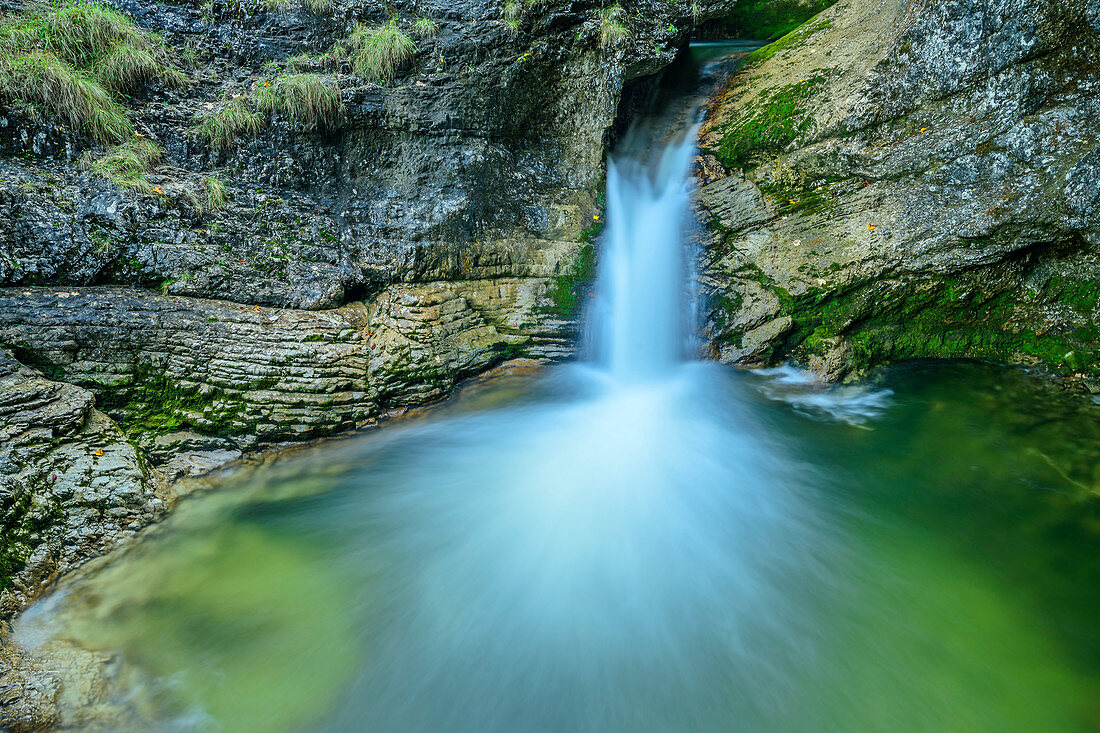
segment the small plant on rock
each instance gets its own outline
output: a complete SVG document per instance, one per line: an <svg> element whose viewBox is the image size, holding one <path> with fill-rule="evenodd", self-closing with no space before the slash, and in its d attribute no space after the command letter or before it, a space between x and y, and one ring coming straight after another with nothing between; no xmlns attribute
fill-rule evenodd
<svg viewBox="0 0 1100 733"><path fill-rule="evenodd" d="M202 203L205 210L217 210L225 207L228 200L228 193L225 184L219 179L212 177L205 177L202 182Z"/></svg>
<svg viewBox="0 0 1100 733"><path fill-rule="evenodd" d="M395 20L391 20L386 23L374 27L359 26L347 40L346 46L350 62L354 71L369 80L381 82L391 80L400 66L412 58L416 49L415 42L399 28Z"/></svg>
<svg viewBox="0 0 1100 733"><path fill-rule="evenodd" d="M217 149L228 149L241 137L256 137L264 123L263 117L254 110L248 98L239 95L227 100L219 110L197 116L193 131Z"/></svg>
<svg viewBox="0 0 1100 733"><path fill-rule="evenodd" d="M425 39L435 37L439 32L439 26L435 21L427 17L419 17L413 24L412 28L414 33L419 37Z"/></svg>
<svg viewBox="0 0 1100 733"><path fill-rule="evenodd" d="M315 74L294 74L280 76L270 81L262 82L253 88L256 103L261 112L278 113L289 119L299 122L312 130L323 126L334 127L343 116L344 106L339 91L334 84Z"/></svg>
<svg viewBox="0 0 1100 733"><path fill-rule="evenodd" d="M125 143L113 147L99 157L86 153L82 158L82 164L98 176L110 181L119 187L147 194L159 194L164 192L149 182L147 176L154 166L163 159L163 151L157 144L146 138L135 135Z"/></svg>
<svg viewBox="0 0 1100 733"><path fill-rule="evenodd" d="M619 3L614 4L599 11L599 30L600 45L606 48L610 47L627 38L631 35L629 30L623 22L624 13Z"/></svg>

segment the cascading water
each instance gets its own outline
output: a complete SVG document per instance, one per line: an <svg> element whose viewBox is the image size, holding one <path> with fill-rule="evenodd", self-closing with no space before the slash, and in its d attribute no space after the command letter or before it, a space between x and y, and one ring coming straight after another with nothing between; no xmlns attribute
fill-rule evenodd
<svg viewBox="0 0 1100 733"><path fill-rule="evenodd" d="M637 133L627 136L624 154L608 162L607 189L607 222L597 287L600 297L593 311L593 332L598 339L592 348L615 379L621 382L666 377L681 359L683 348L682 326L685 270L683 236L690 199L688 169L694 154L697 125L680 134L680 140L666 144L653 162L640 160L630 155L646 152L644 136ZM630 150L632 142L642 150Z"/></svg>
<svg viewBox="0 0 1100 733"><path fill-rule="evenodd" d="M826 390L790 370L748 377L684 358L687 262L683 240L694 129L662 145L664 121L630 134L609 166L607 223L591 320L592 360L494 384L425 419L314 449L311 454L238 478L226 477L224 489L189 501L125 553L71 581L19 619L15 637L49 668L97 669L91 680L75 675L64 690L94 689L96 711L69 709L66 725L81 730L385 733L805 733L823 731L1082 731L1100 717L1095 686L1030 614L1036 575L1006 587L1002 565L989 572L931 533L959 520L953 501L974 477L1003 471L1004 481L1050 483L1049 466L1023 463L1008 470L1003 457L966 447L965 412L933 394L936 409L895 417L889 391ZM956 536L993 547L1017 537L1006 557L1050 558L1043 571L1071 566L1089 553L1026 538L1013 517L988 524L966 520ZM1050 593L1057 609L1077 608L1089 624L1089 595L1072 603L1064 582ZM924 404L912 385L908 405ZM963 399L967 411L990 401ZM690 99L669 114L681 120Z"/></svg>

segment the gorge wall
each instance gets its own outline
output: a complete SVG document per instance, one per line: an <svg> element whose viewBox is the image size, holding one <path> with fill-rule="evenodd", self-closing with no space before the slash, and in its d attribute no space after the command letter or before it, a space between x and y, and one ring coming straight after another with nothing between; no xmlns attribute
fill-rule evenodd
<svg viewBox="0 0 1100 733"><path fill-rule="evenodd" d="M594 1L496 0L361 2L120 2L122 14L70 0L51 10L4 2L0 46L0 353L4 361L4 442L0 452L1 616L24 605L45 581L153 517L172 499L165 485L176 476L209 468L253 448L369 425L390 411L439 398L457 382L509 358L560 359L574 350L577 303L594 264L593 237L601 225L602 161L616 121L630 113L622 90L670 64L696 24L728 11L734 0L636 0L606 7ZM94 101L91 117L75 123L69 97ZM104 100L89 92L89 77L104 84Z"/></svg>
<svg viewBox="0 0 1100 733"><path fill-rule="evenodd" d="M770 364L792 358L833 379L865 373L870 367L913 358L970 358L1033 365L1063 377L1070 386L1100 392L1100 64L1100 3L1077 0L842 0L789 35L754 54L718 100L702 137L700 212L716 234L709 243L706 277L712 296L708 326L713 356L727 363Z"/></svg>

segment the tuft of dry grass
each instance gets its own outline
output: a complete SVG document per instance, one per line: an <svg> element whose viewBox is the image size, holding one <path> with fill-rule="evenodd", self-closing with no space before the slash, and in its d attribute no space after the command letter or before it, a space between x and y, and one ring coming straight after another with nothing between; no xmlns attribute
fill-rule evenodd
<svg viewBox="0 0 1100 733"><path fill-rule="evenodd" d="M218 149L228 149L241 137L256 137L264 123L263 117L253 109L251 101L243 96L237 96L225 101L220 109L197 116L193 131L206 140L209 144Z"/></svg>
<svg viewBox="0 0 1100 733"><path fill-rule="evenodd" d="M606 48L610 47L627 38L632 34L623 22L624 12L618 2L599 11L599 30L600 45Z"/></svg>
<svg viewBox="0 0 1100 733"><path fill-rule="evenodd" d="M147 176L154 166L163 160L163 151L157 144L146 138L135 135L125 143L110 148L106 153L97 157L87 153L82 158L82 163L96 175L112 182L120 187L146 194L164 193L148 182Z"/></svg>
<svg viewBox="0 0 1100 733"><path fill-rule="evenodd" d="M254 87L253 92L258 108L263 112L280 114L313 129L336 126L343 117L344 107L338 87L316 74L306 74L280 75L273 80L261 82Z"/></svg>
<svg viewBox="0 0 1100 733"><path fill-rule="evenodd" d="M133 135L133 128L120 101L123 94L151 80L157 80L169 86L183 86L187 78L172 64L168 51L160 39L141 30L124 14L96 0L63 0L58 5L30 4L17 15L0 17L0 98L33 111L44 111L62 123L87 134L98 142L121 143Z"/></svg>
<svg viewBox="0 0 1100 733"><path fill-rule="evenodd" d="M386 23L371 27L359 25L347 40L345 45L352 67L356 73L372 81L384 82L392 79L399 68L415 55L416 46L412 38L400 29L394 19Z"/></svg>

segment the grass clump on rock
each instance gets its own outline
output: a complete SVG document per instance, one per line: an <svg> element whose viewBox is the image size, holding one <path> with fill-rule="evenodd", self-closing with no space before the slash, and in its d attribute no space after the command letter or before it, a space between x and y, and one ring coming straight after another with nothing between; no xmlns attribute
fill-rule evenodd
<svg viewBox="0 0 1100 733"><path fill-rule="evenodd" d="M359 26L347 40L346 45L353 71L369 80L381 82L391 80L400 66L412 58L416 49L415 43L410 36L400 29L394 19L374 27Z"/></svg>
<svg viewBox="0 0 1100 733"><path fill-rule="evenodd" d="M59 5L32 4L15 16L0 16L0 98L34 112L42 112L102 143L123 143L133 135L133 129L119 98L146 82L156 80L170 86L182 86L187 80L172 64L167 50L158 38L141 30L124 14L99 2L82 0L65 0Z"/></svg>
<svg viewBox="0 0 1100 733"><path fill-rule="evenodd" d="M427 17L420 17L413 23L412 28L413 32L420 38L432 38L439 34L439 26L435 21Z"/></svg>
<svg viewBox="0 0 1100 733"><path fill-rule="evenodd" d="M241 137L256 137L264 123L263 117L253 109L251 101L243 96L237 96L227 100L219 110L199 115L193 128L196 133L214 147L220 149L228 149Z"/></svg>
<svg viewBox="0 0 1100 733"><path fill-rule="evenodd" d="M254 87L254 95L257 106L263 112L280 114L287 118L298 122L312 129L335 126L343 116L344 107L339 90L334 84L315 74L300 74L282 75L270 81L265 81Z"/></svg>
<svg viewBox="0 0 1100 733"><path fill-rule="evenodd" d="M630 31L622 21L624 13L619 3L610 6L599 11L599 35L601 47L609 47L630 36Z"/></svg>
<svg viewBox="0 0 1100 733"><path fill-rule="evenodd" d="M147 194L164 193L149 182L147 176L154 166L163 159L163 151L155 142L135 134L131 139L110 149L100 157L84 155L83 163L96 175L112 182L119 187Z"/></svg>
<svg viewBox="0 0 1100 733"><path fill-rule="evenodd" d="M225 184L219 179L212 177L205 177L202 182L202 203L205 210L217 210L225 207L228 201L228 193Z"/></svg>

